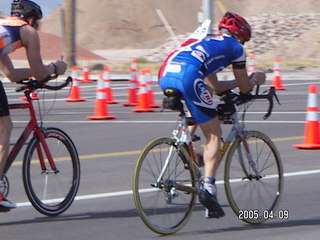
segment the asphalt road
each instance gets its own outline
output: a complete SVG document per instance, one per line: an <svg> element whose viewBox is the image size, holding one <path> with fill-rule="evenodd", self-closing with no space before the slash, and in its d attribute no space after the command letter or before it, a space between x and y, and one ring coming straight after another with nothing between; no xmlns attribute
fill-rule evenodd
<svg viewBox="0 0 320 240"><path fill-rule="evenodd" d="M21 169L22 153L18 156L16 164L9 170L8 175L11 184L9 199L18 203L19 208L7 213L1 213L0 224L1 239L31 239L35 240L58 239L97 240L158 239L158 235L150 231L142 222L136 212L132 196L132 185L133 169L139 153L145 144L156 137L169 136L177 118L177 114L169 111L162 112L158 109L151 113L134 113L131 107L122 106L127 97L126 82L114 81L112 85L114 97L121 104L108 105L109 115L115 115L117 119L100 121L88 120L86 116L93 115L96 93L96 83L80 84L81 94L87 101L71 103L63 101L68 97L68 89L59 91L55 94L39 92L41 108L48 112L43 118L46 126L55 126L63 129L72 137L78 149L81 161L81 183L77 198L69 209L59 217L46 217L37 212L28 202L21 179ZM205 220L203 208L199 205L188 224L179 232L165 239L286 239L318 239L319 234L320 214L319 204L320 200L320 163L319 150L304 150L293 148L292 144L303 142L309 84L320 84L318 76L304 72L285 75L282 79L286 90L277 92L282 106L276 105L272 116L267 120L261 119L268 106L262 102L254 103L249 111L247 127L267 133L275 142L281 154L285 173L284 194L278 209L289 211L289 220L270 220L259 226L249 225L237 219L228 205L222 184L218 186L219 199L227 215L221 219ZM21 110L15 110L11 112L15 128L12 135L12 143L16 140L26 122L26 113ZM10 102L18 102L21 95L14 92L15 84L4 83ZM162 96L158 87L154 86L156 101L160 104ZM218 179L222 178L222 165ZM271 85L271 76L267 84Z"/></svg>

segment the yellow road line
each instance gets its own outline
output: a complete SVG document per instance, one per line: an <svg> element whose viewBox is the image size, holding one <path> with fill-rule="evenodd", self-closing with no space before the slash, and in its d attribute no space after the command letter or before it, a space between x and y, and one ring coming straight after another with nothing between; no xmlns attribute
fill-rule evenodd
<svg viewBox="0 0 320 240"><path fill-rule="evenodd" d="M285 137L273 138L272 141L275 142L284 141L297 140L302 139L305 137L303 136L295 136L291 137Z"/></svg>
<svg viewBox="0 0 320 240"><path fill-rule="evenodd" d="M134 150L136 151L117 152L111 153L93 154L87 155L83 155L79 156L80 160L91 159L104 158L122 156L137 155L142 151L140 150ZM295 140L299 140L304 138L304 136L294 136L290 137L285 137L273 138L272 141L275 142L286 141ZM22 161L17 161L12 164L12 166L20 166L22 165ZM63 161L67 159L64 157L63 158L59 158L55 160L57 161Z"/></svg>
<svg viewBox="0 0 320 240"><path fill-rule="evenodd" d="M79 158L80 160L89 159L103 158L108 157L125 156L132 155L136 155L140 153L142 151L138 151L138 150L136 151L119 152L109 153L97 154L83 155L79 156ZM64 157L59 158L55 159L55 161L59 162L60 161L64 161L71 158ZM13 163L12 166L18 166L22 165L22 161L17 161ZM32 159L32 163L36 163L39 161L33 160Z"/></svg>
<svg viewBox="0 0 320 240"><path fill-rule="evenodd" d="M95 158L112 157L119 156L136 155L138 154L142 151L138 150L136 151L119 152L111 153L96 154L88 155L84 155L80 156L80 159L91 159Z"/></svg>

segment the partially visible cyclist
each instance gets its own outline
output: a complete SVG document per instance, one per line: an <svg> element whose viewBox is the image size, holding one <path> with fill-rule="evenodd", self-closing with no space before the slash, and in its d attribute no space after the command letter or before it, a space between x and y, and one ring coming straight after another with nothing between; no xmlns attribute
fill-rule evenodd
<svg viewBox="0 0 320 240"><path fill-rule="evenodd" d="M246 55L243 44L251 39L251 28L248 22L240 16L231 12L226 12L219 24L219 33L212 35L208 35L200 39L189 39L167 57L160 69L159 74L159 83L162 90L173 88L179 90L182 94L188 108L191 114L199 125L206 139L206 143L203 154L204 166L204 183L199 192L199 200L206 208L206 218L218 218L224 216L224 212L217 199L217 190L215 184L216 171L220 163L220 159L219 155L221 134L220 124L217 114L216 104L213 99L212 93L217 94L239 87L240 91L243 95L248 94L256 84L260 85L264 83L266 77L264 73L257 72L248 77L246 66ZM232 65L235 80L225 81L219 81L217 77L216 73L230 65Z"/></svg>
<svg viewBox="0 0 320 240"><path fill-rule="evenodd" d="M0 20L0 68L10 81L17 82L30 77L34 77L40 80L45 81L49 80L52 74L56 74L60 75L65 73L67 65L64 61L59 61L53 62L44 66L40 52L40 45L39 36L37 31L39 27L39 22L42 17L42 11L39 5L29 0L14 0L11 5L11 16ZM0 181L4 176L4 168L6 164L9 148L10 136L12 129L12 123L8 108L7 96L0 80ZM27 58L30 68L15 68L8 54L21 47L25 48ZM4 197L4 186L1 180L0 187L0 211L7 211L16 207L16 204L11 202Z"/></svg>

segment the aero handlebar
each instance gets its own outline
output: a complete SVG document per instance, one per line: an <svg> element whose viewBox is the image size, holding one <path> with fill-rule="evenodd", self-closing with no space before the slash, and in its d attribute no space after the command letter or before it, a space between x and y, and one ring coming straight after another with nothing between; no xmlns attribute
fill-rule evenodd
<svg viewBox="0 0 320 240"><path fill-rule="evenodd" d="M59 85L55 85L55 86L47 84L47 82L43 82L36 80L23 80L17 83L25 85L17 88L16 87L16 92L25 91L29 91L31 92L41 88L44 89L52 90L54 91L59 90L69 85L70 82L72 82L72 77L69 76L68 78Z"/></svg>
<svg viewBox="0 0 320 240"><path fill-rule="evenodd" d="M267 112L264 116L263 119L267 119L271 114L273 109L274 104L273 100L274 96L280 106L280 103L278 97L277 98L275 87L272 86L261 94L259 94L259 86L258 84L255 94L238 94L232 91L227 91L221 94L222 95L221 100L228 104L232 104L239 105L249 102L256 99L267 99L269 102L269 106Z"/></svg>

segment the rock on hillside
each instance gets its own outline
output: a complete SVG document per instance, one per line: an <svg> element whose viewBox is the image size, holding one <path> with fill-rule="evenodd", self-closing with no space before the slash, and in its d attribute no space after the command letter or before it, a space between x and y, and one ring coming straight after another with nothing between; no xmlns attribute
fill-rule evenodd
<svg viewBox="0 0 320 240"><path fill-rule="evenodd" d="M253 27L253 33L251 41L245 44L248 53L258 57L263 60L272 59L276 57L286 58L291 60L320 59L320 42L319 38L315 38L314 35L320 32L320 27L318 24L320 21L320 13L302 14L290 14L275 13L271 14L263 14L260 16L247 18L250 23ZM158 62L163 60L168 53L179 44L171 39L164 44L157 48L146 57L150 61ZM178 37L179 43L185 40L189 35L183 35Z"/></svg>

